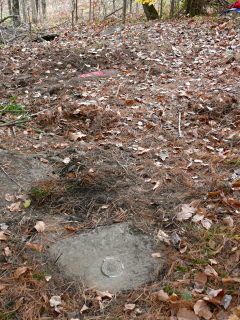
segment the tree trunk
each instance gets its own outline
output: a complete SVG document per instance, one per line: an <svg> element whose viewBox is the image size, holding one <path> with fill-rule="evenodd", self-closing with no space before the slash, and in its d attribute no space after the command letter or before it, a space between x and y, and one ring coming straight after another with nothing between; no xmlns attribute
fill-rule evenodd
<svg viewBox="0 0 240 320"><path fill-rule="evenodd" d="M145 13L147 20L154 20L159 19L159 16L157 11L154 6L154 5L143 4L144 13Z"/></svg>
<svg viewBox="0 0 240 320"><path fill-rule="evenodd" d="M46 19L46 0L41 0L42 12L43 18Z"/></svg>
<svg viewBox="0 0 240 320"><path fill-rule="evenodd" d="M28 23L27 11L26 8L26 1L24 0L19 0L20 9L21 21L24 23Z"/></svg>
<svg viewBox="0 0 240 320"><path fill-rule="evenodd" d="M127 5L127 0L123 0L123 4L122 15L122 22L124 25L126 21L126 17Z"/></svg>
<svg viewBox="0 0 240 320"><path fill-rule="evenodd" d="M13 17L13 23L15 27L19 26L20 24L20 17L19 2L18 0L12 0L12 14L17 17Z"/></svg>
<svg viewBox="0 0 240 320"><path fill-rule="evenodd" d="M170 12L169 17L172 18L174 17L175 5L175 0L171 0L170 8Z"/></svg>
<svg viewBox="0 0 240 320"><path fill-rule="evenodd" d="M37 23L38 21L37 6L36 6L37 4L35 0L31 0L32 17L32 21L33 23Z"/></svg>
<svg viewBox="0 0 240 320"><path fill-rule="evenodd" d="M186 11L185 9L186 14L191 15L189 16L194 16L203 14L204 10L203 11L204 7L205 0L185 0L185 5Z"/></svg>

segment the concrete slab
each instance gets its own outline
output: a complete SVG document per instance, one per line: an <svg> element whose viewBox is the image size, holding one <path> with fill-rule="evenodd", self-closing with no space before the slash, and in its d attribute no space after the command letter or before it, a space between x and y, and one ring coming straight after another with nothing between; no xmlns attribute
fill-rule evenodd
<svg viewBox="0 0 240 320"><path fill-rule="evenodd" d="M5 200L5 193L13 194L21 192L26 191L31 187L34 182L44 179L49 179L52 175L53 170L51 166L40 161L32 155L6 151L0 149L0 209L4 207L10 203Z"/></svg>
<svg viewBox="0 0 240 320"><path fill-rule="evenodd" d="M159 273L163 267L165 260L164 258L154 258L150 255L155 252L153 239L139 232L130 223L121 223L110 226L100 227L90 233L82 234L78 236L58 241L49 248L50 256L57 264L60 270L67 278L74 279L81 282L85 287L114 292L135 288L155 280Z"/></svg>

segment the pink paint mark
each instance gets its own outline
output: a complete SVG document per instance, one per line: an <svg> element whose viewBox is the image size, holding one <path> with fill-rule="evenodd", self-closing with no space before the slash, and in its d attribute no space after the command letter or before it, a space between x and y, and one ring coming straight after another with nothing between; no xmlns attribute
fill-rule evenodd
<svg viewBox="0 0 240 320"><path fill-rule="evenodd" d="M106 74L106 72L102 71L98 71L96 72L92 72L79 75L79 77L84 78L91 77L93 75L101 76Z"/></svg>

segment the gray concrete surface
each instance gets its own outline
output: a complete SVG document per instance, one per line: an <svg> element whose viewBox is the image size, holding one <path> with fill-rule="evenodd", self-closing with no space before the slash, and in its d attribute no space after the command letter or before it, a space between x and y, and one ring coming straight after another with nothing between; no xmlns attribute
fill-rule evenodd
<svg viewBox="0 0 240 320"><path fill-rule="evenodd" d="M100 227L89 233L82 234L78 236L61 240L53 244L49 250L51 258L58 266L60 270L67 278L77 280L88 288L95 288L101 290L107 290L114 292L135 288L155 280L159 273L163 267L165 260L164 258L154 258L150 255L155 252L153 240L149 237L137 231L129 223L121 223L110 226Z"/></svg>

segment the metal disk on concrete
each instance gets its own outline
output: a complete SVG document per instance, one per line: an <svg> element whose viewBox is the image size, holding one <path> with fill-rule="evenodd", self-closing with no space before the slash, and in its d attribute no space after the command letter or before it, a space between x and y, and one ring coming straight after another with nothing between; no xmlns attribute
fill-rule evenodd
<svg viewBox="0 0 240 320"><path fill-rule="evenodd" d="M129 223L121 223L110 226L100 227L90 233L82 234L78 236L58 241L50 247L50 254L53 260L57 263L60 270L67 278L75 279L82 283L85 287L114 292L135 288L149 282L154 281L163 267L165 260L162 258L154 258L150 255L154 252L153 240L149 237L136 230Z"/></svg>

